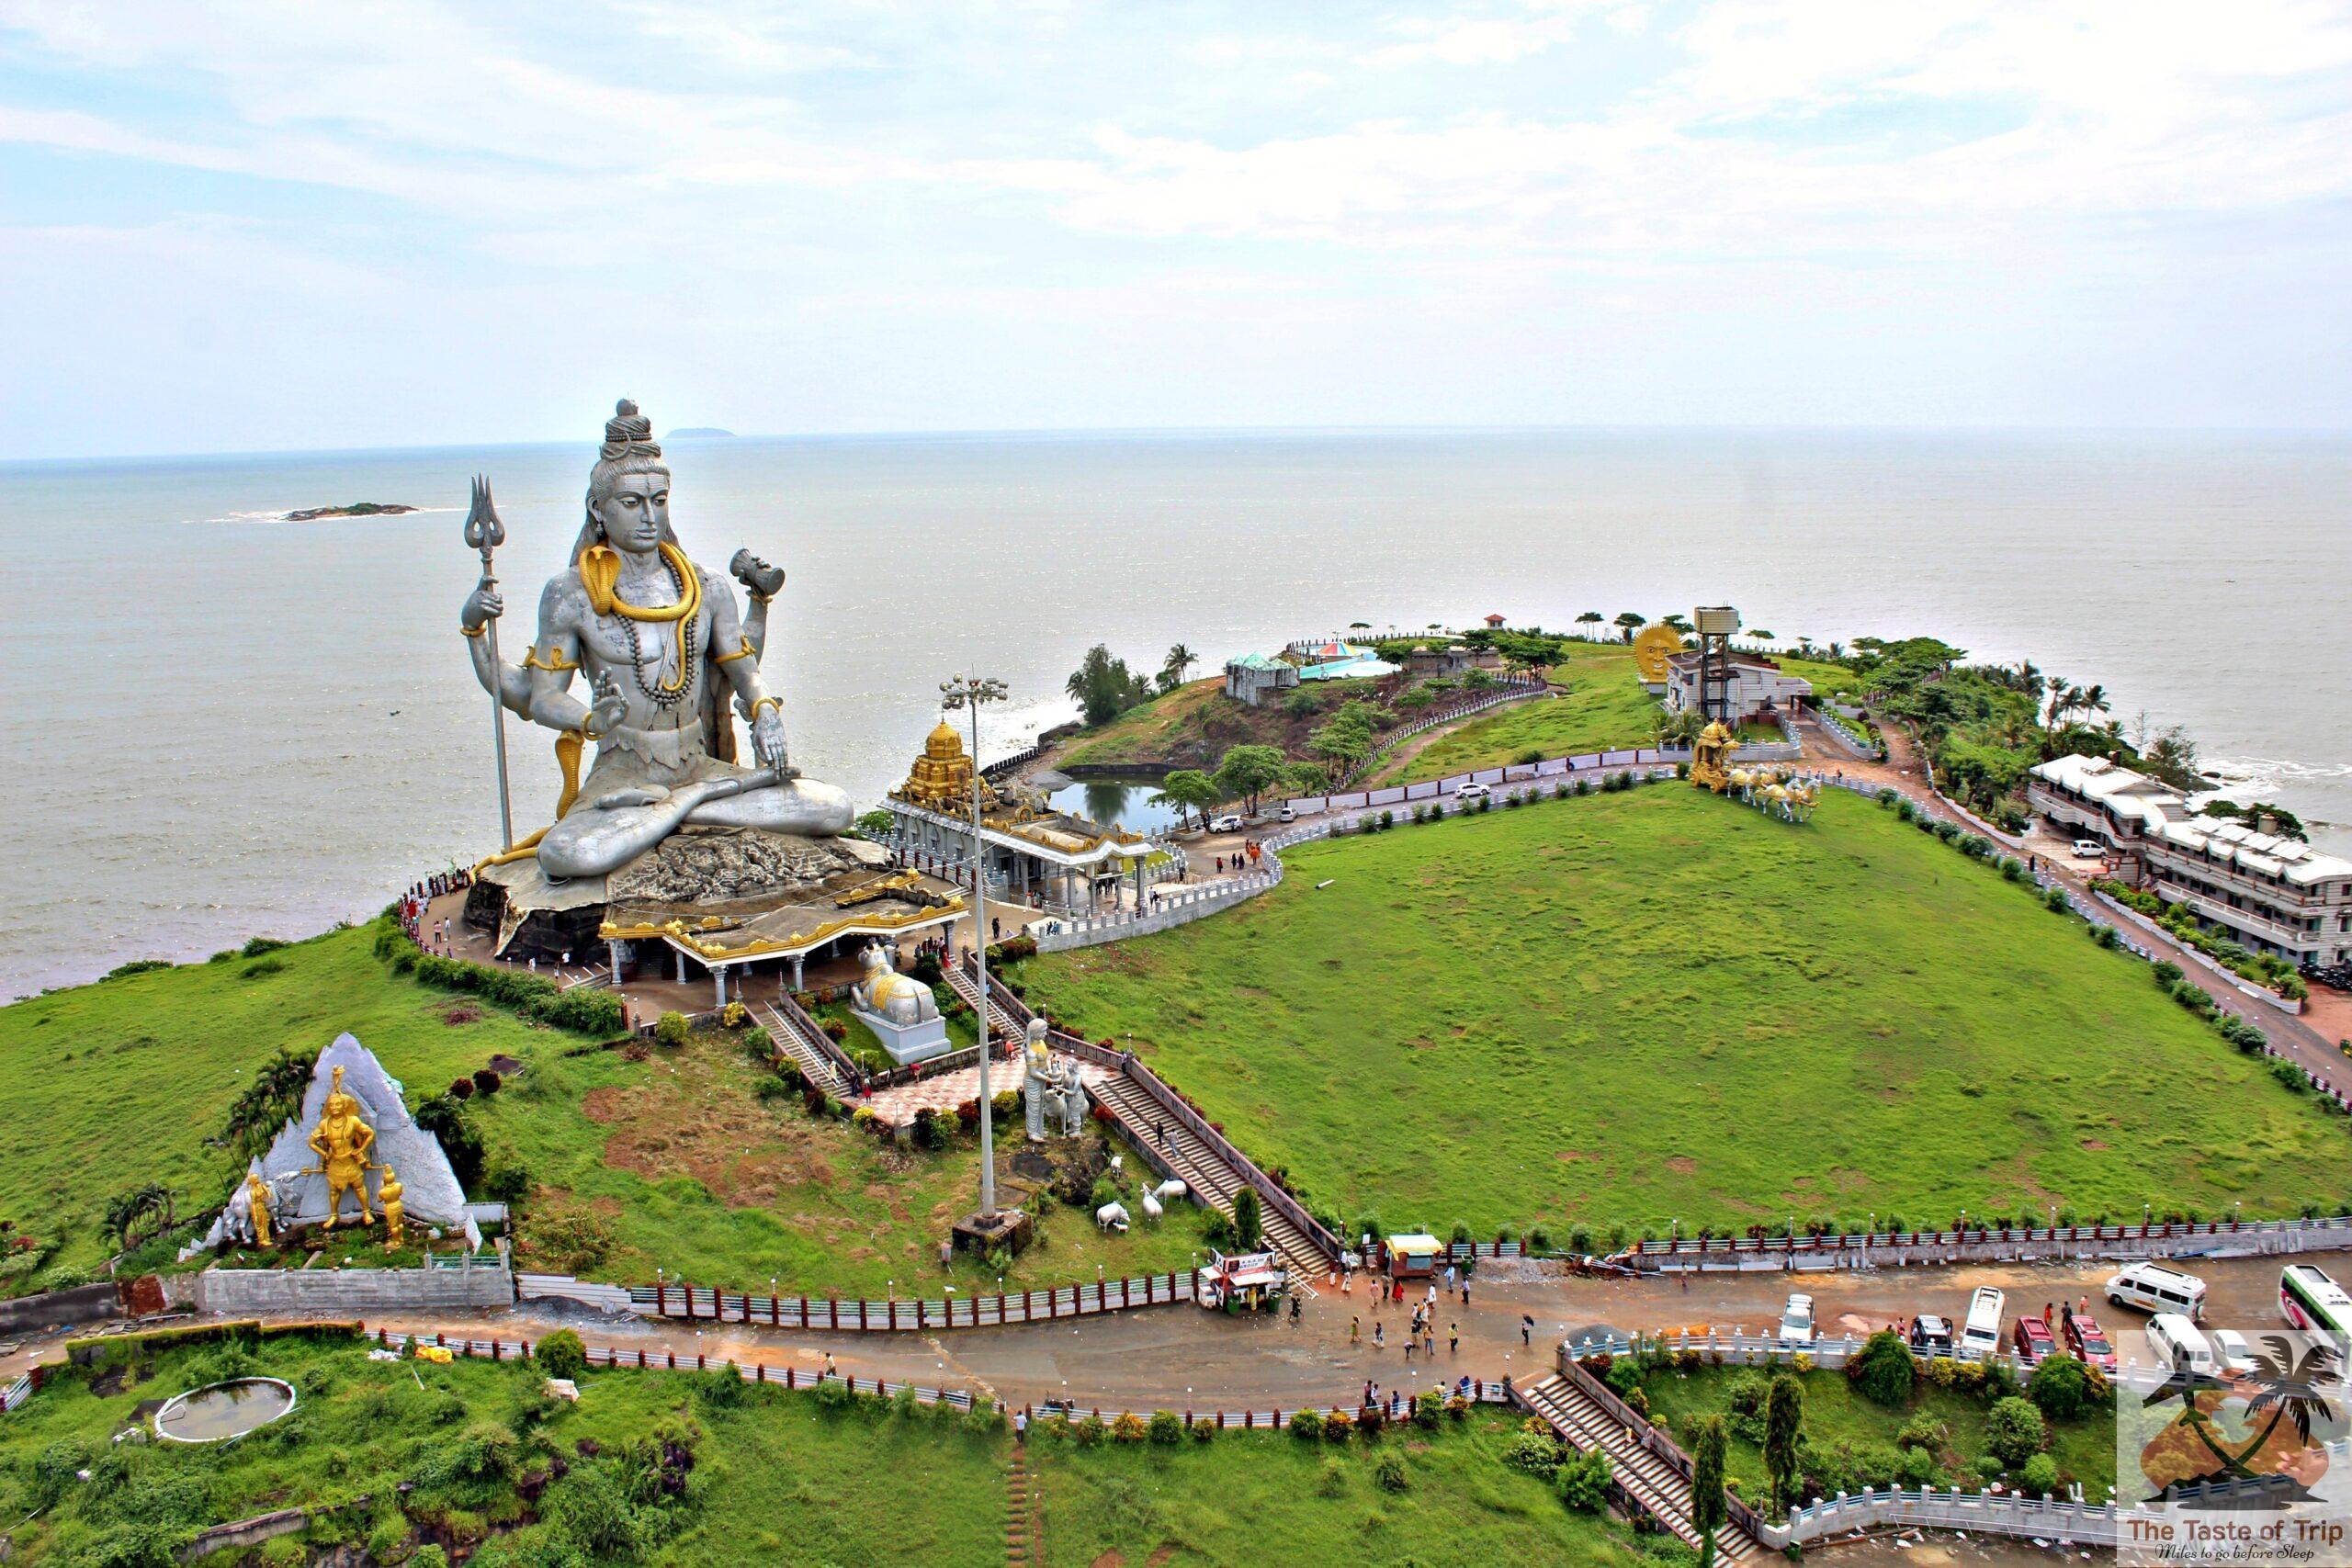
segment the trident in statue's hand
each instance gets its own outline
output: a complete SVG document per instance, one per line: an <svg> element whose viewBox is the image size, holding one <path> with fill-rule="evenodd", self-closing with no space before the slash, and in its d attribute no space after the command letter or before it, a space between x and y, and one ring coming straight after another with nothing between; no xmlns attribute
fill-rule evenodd
<svg viewBox="0 0 2352 1568"><path fill-rule="evenodd" d="M466 545L481 553L482 566L480 592L495 592L493 550L505 541L505 529L496 512L487 476L477 475L473 479L469 511L462 529ZM514 845L503 706L494 684L492 693L494 748L498 782L503 850ZM491 669L502 669L497 643L497 620L493 617L484 623Z"/></svg>

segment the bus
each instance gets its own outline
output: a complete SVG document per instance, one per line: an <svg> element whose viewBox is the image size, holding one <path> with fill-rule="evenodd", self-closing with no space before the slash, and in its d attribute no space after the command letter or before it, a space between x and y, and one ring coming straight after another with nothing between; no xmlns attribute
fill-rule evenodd
<svg viewBox="0 0 2352 1568"><path fill-rule="evenodd" d="M2297 1263L2281 1269L2278 1302L2282 1314L2291 1326L2324 1336L2340 1347L2352 1336L2352 1297L2320 1268Z"/></svg>

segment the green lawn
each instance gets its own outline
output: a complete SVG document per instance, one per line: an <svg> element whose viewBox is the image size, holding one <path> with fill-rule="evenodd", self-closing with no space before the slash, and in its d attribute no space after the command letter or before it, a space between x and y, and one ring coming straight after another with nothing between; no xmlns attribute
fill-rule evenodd
<svg viewBox="0 0 2352 1568"><path fill-rule="evenodd" d="M1947 1436L1936 1450L1939 1487L1961 1481L1964 1468L1985 1454L1984 1423L1993 1399L1984 1393L1934 1388L1922 1382L1910 1403L1900 1410L1884 1408L1856 1393L1842 1371L1817 1370L1801 1376L1805 1393L1804 1434L1818 1449L1875 1451L1875 1461L1865 1454L1864 1465L1888 1465L1898 1431L1921 1412L1943 1425ZM1770 1377L1770 1370L1701 1368L1690 1371L1655 1370L1642 1380L1653 1416L1689 1448L1688 1422L1699 1414L1728 1414L1732 1384L1744 1376ZM2050 1427L2050 1450L2064 1482L2080 1481L2092 1500L2104 1500L2115 1483L2114 1411L2109 1407ZM1770 1493L1760 1446L1734 1433L1726 1453L1727 1473L1739 1481L1742 1496L1757 1503ZM1897 1479L1892 1472L1877 1477L1877 1485ZM1835 1484L1816 1465L1814 1474ZM1852 1461L1833 1457L1831 1465Z"/></svg>
<svg viewBox="0 0 2352 1568"><path fill-rule="evenodd" d="M579 1039L525 1022L496 1009L395 976L371 953L372 928L334 932L255 959L231 957L59 991L0 1009L0 1217L41 1238L65 1237L51 1267L96 1268L114 1248L97 1223L110 1196L145 1180L169 1184L187 1206L217 1201L243 1163L208 1145L254 1071L279 1047L322 1050L345 1030L356 1034L417 1098L503 1053L537 1065Z"/></svg>
<svg viewBox="0 0 2352 1568"><path fill-rule="evenodd" d="M1843 665L1789 657L1772 656L1784 672L1810 682L1817 697L1846 694L1860 688L1860 678Z"/></svg>
<svg viewBox="0 0 2352 1568"><path fill-rule="evenodd" d="M1249 1567L1271 1562L1370 1563L1544 1563L1633 1567L1645 1560L1623 1525L1567 1511L1544 1482L1503 1466L1499 1454L1516 1422L1501 1415L1481 1414L1428 1433L1414 1428L1337 1447L1282 1434L1225 1435L1207 1444L1080 1447L1033 1438L1028 1456L1043 1498L1045 1560L1055 1568L1142 1568L1145 1563ZM1380 1458L1390 1453L1403 1460L1406 1490L1384 1491L1373 1473Z"/></svg>
<svg viewBox="0 0 2352 1568"><path fill-rule="evenodd" d="M376 1561L398 1561L429 1527L461 1540L492 1540L474 1561L488 1568L559 1560L523 1551L578 1537L564 1522L633 1474L628 1448L657 1432L683 1441L692 1455L684 1504L616 1510L637 1517L643 1549L632 1561L685 1568L757 1562L812 1564L1002 1563L1009 1438L955 1428L929 1415L894 1417L872 1407L828 1413L809 1394L746 1388L732 1403L710 1393L720 1373L586 1372L577 1405L539 1399L539 1374L515 1363L370 1361L362 1344L271 1337L252 1345L164 1350L127 1386L96 1393L91 1371L62 1371L27 1404L0 1421L0 1509L13 1525L18 1560L68 1565L161 1562L200 1529L281 1507L371 1499L312 1525L306 1544L318 1551L345 1540L372 1548ZM110 1443L140 1404L246 1372L282 1377L300 1392L293 1413L226 1446ZM522 1480L560 1457L571 1469L531 1503ZM843 1506L874 1487L888 1477L889 1506L876 1510ZM71 1478L85 1464L98 1472L88 1484ZM404 1501L394 1489L403 1480L417 1483Z"/></svg>
<svg viewBox="0 0 2352 1568"><path fill-rule="evenodd" d="M1442 736L1407 761L1388 765L1374 777L1377 784L1417 782L1530 760L1654 744L1659 705L1639 684L1630 649L1571 643L1564 661L1546 671L1549 680L1568 689L1564 695L1513 704Z"/></svg>
<svg viewBox="0 0 2352 1568"><path fill-rule="evenodd" d="M953 1220L977 1202L978 1162L974 1140L935 1153L885 1143L841 1120L809 1117L796 1096L762 1100L754 1091L766 1073L722 1033L706 1033L634 1063L612 1052L551 1062L483 1104L480 1122L491 1145L521 1160L539 1184L522 1224L521 1254L535 1264L616 1280L651 1282L657 1265L672 1277L762 1292L773 1275L785 1293L901 1294L995 1290L995 1278L967 1258L944 1278L936 1250ZM1190 1267L1205 1213L1180 1205L1156 1228L1139 1223L1125 1236L1103 1236L1087 1212L1048 1201L1039 1207L1039 1239L1005 1275L1008 1289L1093 1280L1098 1265L1113 1277ZM1017 1123L999 1130L1000 1180L1022 1144ZM582 1234L606 1243L600 1256L580 1256L573 1245ZM1127 1173L1144 1170L1130 1154Z"/></svg>
<svg viewBox="0 0 2352 1568"><path fill-rule="evenodd" d="M1147 939L1043 957L1023 965L1029 998L1087 1035L1126 1038L1247 1150L1288 1170L1317 1208L1437 1228L1565 1222L1689 1231L1826 1214L1939 1224L1970 1213L2135 1213L2143 1203L2290 1213L2345 1157L2345 1131L2162 995L2140 963L2090 943L2082 926L1870 802L1829 790L1811 824L1797 828L1673 783L1299 846L1283 886L1230 912Z"/></svg>
<svg viewBox="0 0 2352 1568"><path fill-rule="evenodd" d="M944 1280L935 1250L952 1218L978 1196L978 1152L967 1144L935 1153L887 1147L843 1122L809 1118L795 1097L762 1101L754 1092L766 1071L715 1034L632 1063L616 1051L568 1055L591 1043L396 976L371 953L372 929L336 932L254 960L230 959L105 981L0 1008L0 1213L28 1235L65 1240L45 1269L100 1269L114 1246L98 1224L108 1197L150 1179L171 1186L190 1218L218 1204L243 1162L209 1145L238 1091L278 1048L320 1049L346 1029L375 1051L414 1103L503 1052L528 1065L502 1093L470 1102L492 1163L519 1162L538 1185L520 1213L518 1244L526 1260L622 1281L651 1280L656 1265L697 1281L763 1290L774 1275L787 1292L883 1295L886 1289L995 1288L974 1262ZM1027 1286L1188 1267L1200 1240L1201 1211L1179 1206L1159 1228L1103 1238L1083 1211L1051 1203L1041 1216L1042 1244L1017 1259L1007 1284ZM0 1292L35 1288L40 1279L24 1269L0 1277ZM1018 1132L999 1145L1001 1163L1018 1148Z"/></svg>

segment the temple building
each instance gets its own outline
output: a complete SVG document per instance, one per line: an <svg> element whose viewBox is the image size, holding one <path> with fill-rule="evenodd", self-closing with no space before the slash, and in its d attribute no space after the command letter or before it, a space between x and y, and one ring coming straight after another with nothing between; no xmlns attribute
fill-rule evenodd
<svg viewBox="0 0 2352 1568"><path fill-rule="evenodd" d="M978 780L981 818L979 842L989 895L1036 908L1074 915L1102 912L1119 907L1121 880L1131 883L1136 905L1144 903L1151 882L1177 874L1178 863L1163 845L1139 833L1047 807L1042 799L1015 789L1001 792L982 775ZM943 722L932 731L904 782L883 803L894 820L884 840L908 868L936 876L968 878L975 852L972 817L973 763L955 728Z"/></svg>

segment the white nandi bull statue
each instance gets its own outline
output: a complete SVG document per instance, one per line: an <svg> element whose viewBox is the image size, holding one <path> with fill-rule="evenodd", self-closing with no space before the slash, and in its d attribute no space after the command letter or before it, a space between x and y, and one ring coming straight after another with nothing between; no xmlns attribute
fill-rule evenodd
<svg viewBox="0 0 2352 1568"><path fill-rule="evenodd" d="M937 1002L930 987L895 971L895 953L889 944L877 941L865 947L859 955L864 974L852 988L856 1007L902 1027L938 1019Z"/></svg>

